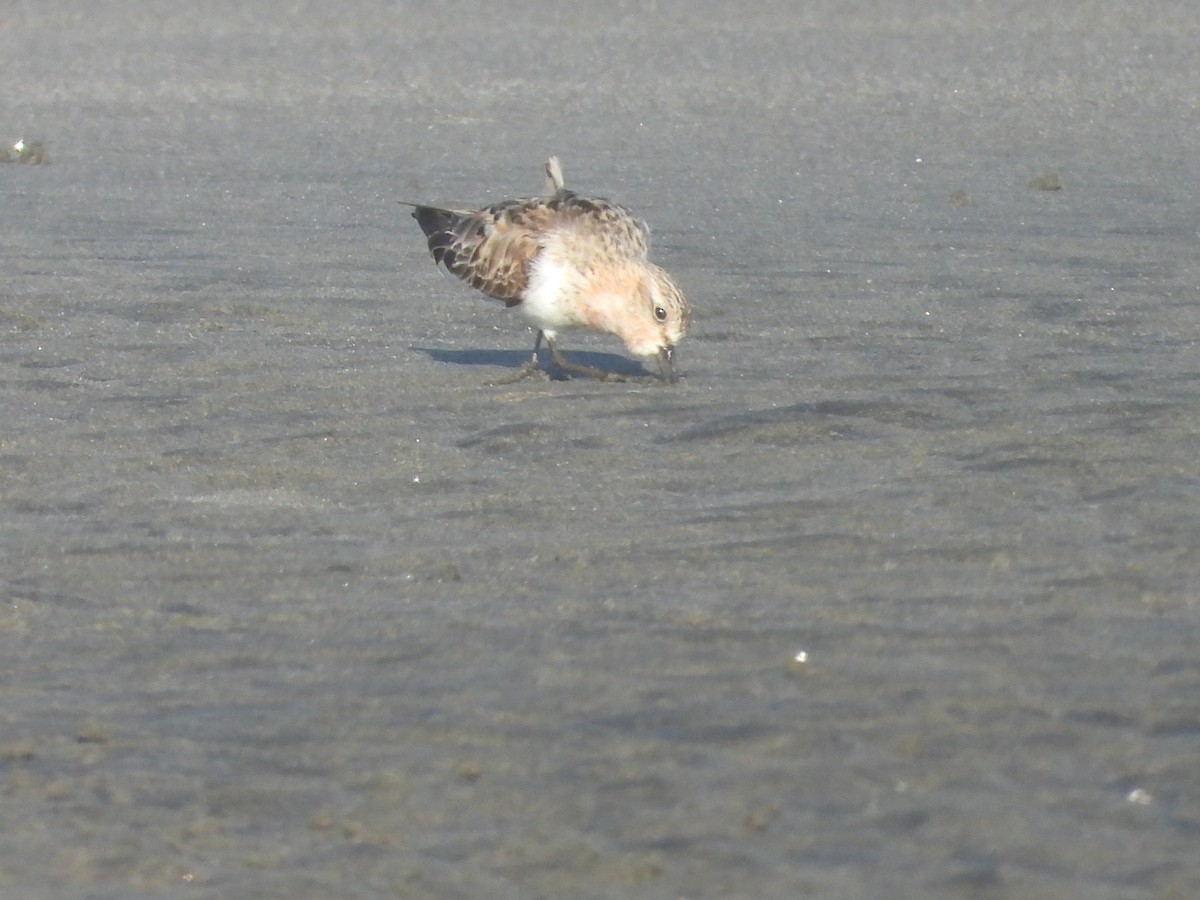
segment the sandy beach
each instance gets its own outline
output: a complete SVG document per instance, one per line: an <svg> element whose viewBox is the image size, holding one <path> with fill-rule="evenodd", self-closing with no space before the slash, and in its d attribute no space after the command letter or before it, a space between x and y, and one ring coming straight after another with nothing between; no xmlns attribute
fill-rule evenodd
<svg viewBox="0 0 1200 900"><path fill-rule="evenodd" d="M612 3L194 3L14 3L0 15L0 147L40 140L47 158L1 163L0 408L0 898L141 898L921 898L1175 900L1200 896L1200 415L1200 20L1187 2L949 3ZM652 258L674 276L694 308L675 385L578 379L486 384L525 361L534 338L521 319L435 267L404 201L471 207L540 192L549 155L560 156L571 188L626 204L651 224ZM640 372L614 338L567 331L562 349L586 364Z"/></svg>

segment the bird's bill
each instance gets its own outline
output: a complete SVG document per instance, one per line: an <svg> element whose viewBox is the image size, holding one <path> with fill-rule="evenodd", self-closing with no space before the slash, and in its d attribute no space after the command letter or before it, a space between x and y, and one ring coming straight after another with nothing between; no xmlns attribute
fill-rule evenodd
<svg viewBox="0 0 1200 900"><path fill-rule="evenodd" d="M662 347L658 353L658 361L659 373L662 380L667 383L677 383L678 377L675 369L674 358L674 347Z"/></svg>

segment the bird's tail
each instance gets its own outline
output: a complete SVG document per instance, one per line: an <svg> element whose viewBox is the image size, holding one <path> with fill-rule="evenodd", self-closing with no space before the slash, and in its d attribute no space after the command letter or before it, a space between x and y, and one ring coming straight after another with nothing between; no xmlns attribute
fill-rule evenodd
<svg viewBox="0 0 1200 900"><path fill-rule="evenodd" d="M545 190L546 194L552 196L565 189L565 182L561 165L557 156L550 156L545 164L546 184Z"/></svg>

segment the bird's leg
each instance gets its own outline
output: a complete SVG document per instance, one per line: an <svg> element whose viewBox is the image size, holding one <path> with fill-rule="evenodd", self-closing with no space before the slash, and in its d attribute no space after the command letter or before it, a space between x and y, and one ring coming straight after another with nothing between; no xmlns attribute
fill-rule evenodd
<svg viewBox="0 0 1200 900"><path fill-rule="evenodd" d="M559 351L555 342L547 337L547 344L550 351L551 361L559 368L567 372L579 375L596 378L601 381L608 382L623 382L627 380L623 375L572 362L565 358Z"/></svg>
<svg viewBox="0 0 1200 900"><path fill-rule="evenodd" d="M570 361L558 350L556 342L545 335L544 331L539 330L535 342L535 346L529 360L513 373L488 382L491 385L506 385L515 383L532 376L538 376L544 379L551 377L539 364L538 351L544 338L549 350L551 362L558 368L568 373L595 378L604 382L623 382L627 380L623 375Z"/></svg>
<svg viewBox="0 0 1200 900"><path fill-rule="evenodd" d="M525 363L514 373L508 376L503 376L487 383L491 385L504 385L516 383L534 375L539 375L544 379L550 377L539 367L538 350L544 337L543 331L539 330L535 342L535 346L529 360ZM547 343L553 349L553 344L547 338Z"/></svg>

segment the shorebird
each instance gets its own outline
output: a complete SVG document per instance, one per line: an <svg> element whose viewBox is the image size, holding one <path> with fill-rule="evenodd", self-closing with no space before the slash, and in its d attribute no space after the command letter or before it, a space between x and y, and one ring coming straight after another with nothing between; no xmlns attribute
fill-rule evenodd
<svg viewBox="0 0 1200 900"><path fill-rule="evenodd" d="M622 375L568 361L558 350L558 330L579 326L621 337L631 355L656 358L661 379L675 382L674 349L688 327L690 313L686 298L665 271L648 260L648 226L623 207L604 199L584 197L566 189L558 159L553 157L546 162L547 197L504 201L476 210L456 210L416 204L413 214L426 236L433 260L486 295L520 311L538 332L531 358L507 383L539 372L538 349L545 340L553 363L561 370L609 381L625 381Z"/></svg>

